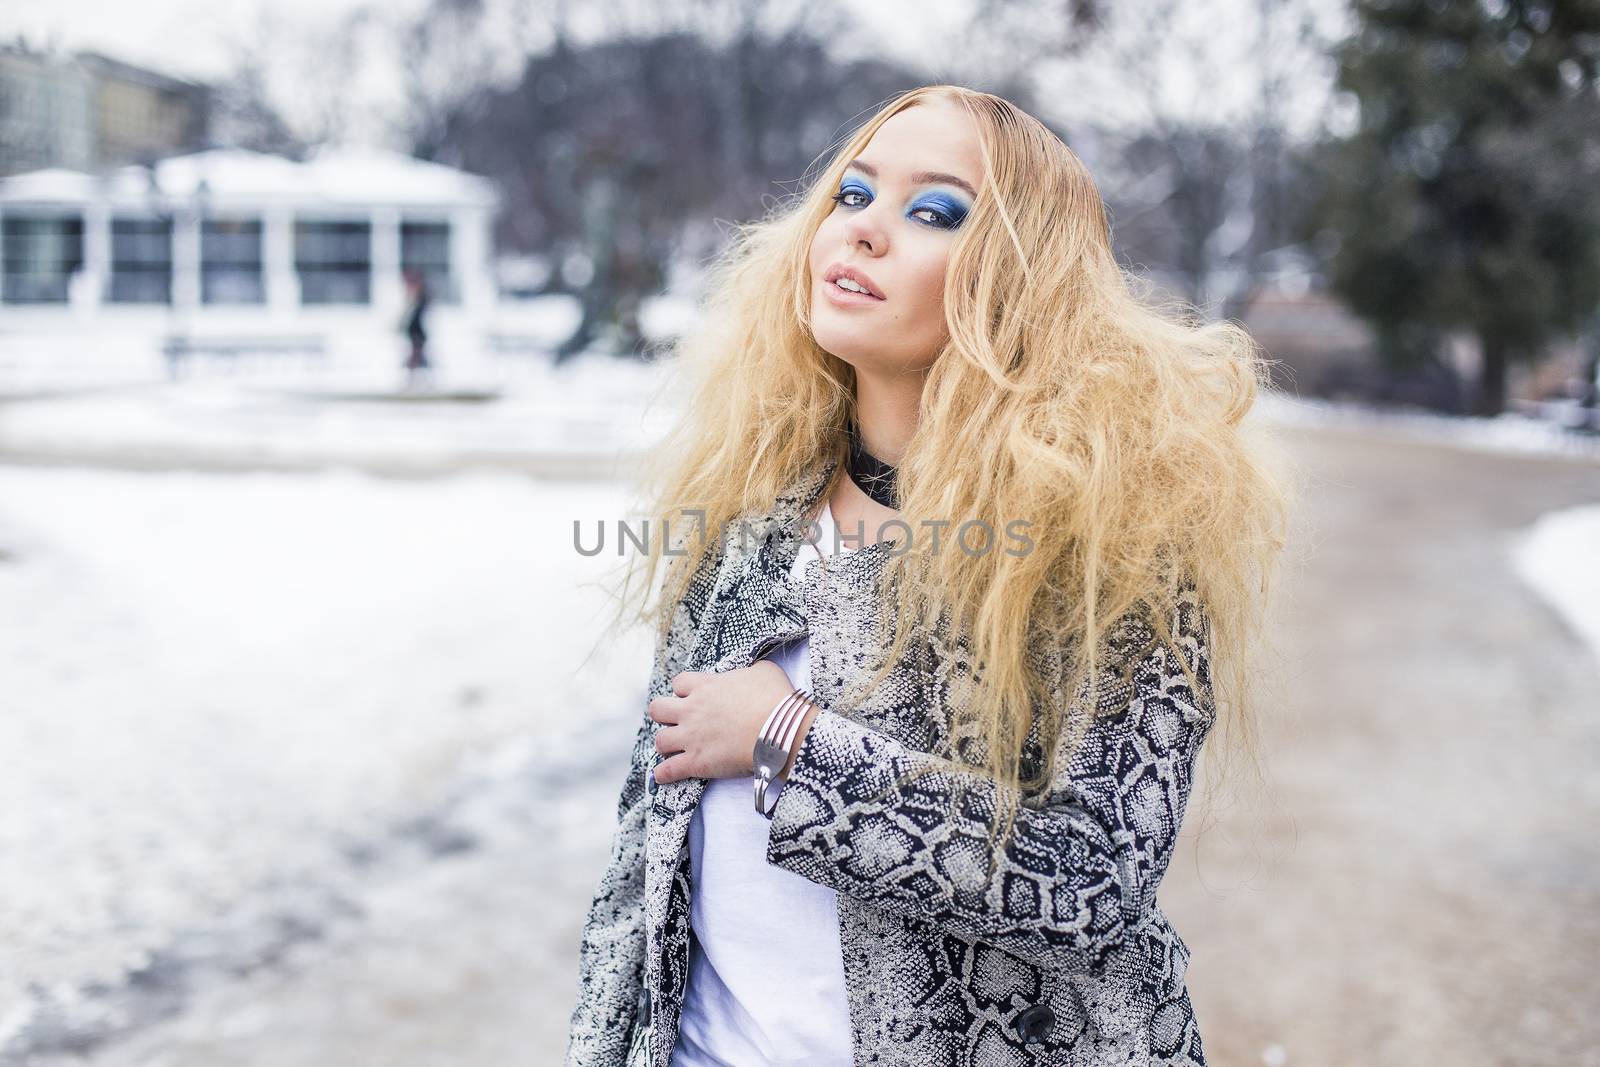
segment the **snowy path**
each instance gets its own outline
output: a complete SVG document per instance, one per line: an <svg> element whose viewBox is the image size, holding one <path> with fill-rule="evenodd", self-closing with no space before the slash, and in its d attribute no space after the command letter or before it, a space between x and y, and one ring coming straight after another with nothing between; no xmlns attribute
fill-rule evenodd
<svg viewBox="0 0 1600 1067"><path fill-rule="evenodd" d="M1600 462L1491 452L1338 427L1308 428L1295 436L1296 451L1313 475L1275 641L1284 659L1265 690L1261 740L1270 792L1254 804L1204 802L1216 779L1215 744L1160 894L1163 907L1194 953L1188 975L1210 1062L1328 1067L1351 1064L1555 1067L1600 1063L1595 960L1600 939L1600 650L1528 574L1562 571L1575 593L1596 580L1600 541L1581 547L1567 536L1600 497Z"/></svg>
<svg viewBox="0 0 1600 1067"><path fill-rule="evenodd" d="M475 403L397 392L390 375L365 373L338 375L264 369L236 375L202 374L173 383L154 381L63 391L40 400L9 400L0 382L0 462L146 470L313 470L336 466L402 476L449 475L468 469L509 470L553 479L606 480L620 473L628 457L645 449L673 416L673 383L666 365L600 357L575 360L557 367L544 360L503 365Z"/></svg>
<svg viewBox="0 0 1600 1067"><path fill-rule="evenodd" d="M613 486L545 485L509 475L470 474L447 480L387 481L348 472L234 475L0 468L0 666L6 712L0 719L0 935L0 1055L95 1037L169 1008L177 986L204 984L196 968L244 969L354 905L378 868L404 853L448 854L529 824L532 800L551 793L540 775L599 769L630 738L649 649L639 641L589 654L601 599L577 583L598 578L603 564L574 552L570 524L619 517L623 501Z"/></svg>

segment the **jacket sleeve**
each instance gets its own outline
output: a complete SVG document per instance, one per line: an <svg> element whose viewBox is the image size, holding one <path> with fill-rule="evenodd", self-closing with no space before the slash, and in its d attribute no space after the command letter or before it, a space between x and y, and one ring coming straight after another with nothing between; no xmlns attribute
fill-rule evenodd
<svg viewBox="0 0 1600 1067"><path fill-rule="evenodd" d="M618 822L612 841L610 858L600 879L583 928L579 956L578 1000L572 1013L565 1062L568 1067L622 1067L629 1030L636 1013L643 976L645 941L643 905L645 820L647 805L645 777L655 763L654 733L647 713L636 735L617 810Z"/></svg>
<svg viewBox="0 0 1600 1067"><path fill-rule="evenodd" d="M1043 803L1022 804L992 866L987 842L1003 787L992 778L914 749L860 722L824 707L802 741L769 827L767 861L892 913L925 921L988 943L1040 967L1081 973L1099 971L1130 929L1154 907L1157 885L1169 861L1189 794L1199 748L1215 717L1210 678L1208 625L1193 595L1183 595L1172 621L1173 635L1201 686L1197 697L1170 647L1158 642L1134 664L1130 683L1118 681L1127 706L1094 719ZM906 772L932 766L932 773L890 789ZM954 811L950 802L958 780L967 787Z"/></svg>

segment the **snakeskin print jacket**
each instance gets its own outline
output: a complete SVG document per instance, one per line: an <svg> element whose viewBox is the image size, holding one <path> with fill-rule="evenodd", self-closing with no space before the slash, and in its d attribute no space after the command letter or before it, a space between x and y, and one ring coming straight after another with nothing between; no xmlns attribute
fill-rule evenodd
<svg viewBox="0 0 1600 1067"><path fill-rule="evenodd" d="M947 766L872 799L905 771L927 765L971 670L959 641L908 659L848 714L829 708L860 670L878 667L875 596L888 542L808 562L803 582L789 578L800 527L832 475L832 460L813 467L781 495L759 528L795 531L775 536L736 536L734 523L692 581L655 656L650 695L668 694L679 671L724 671L748 666L783 639L809 634L812 691L822 709L802 742L771 819L766 860L836 890L855 1067L1087 1067L1106 1064L1203 1065L1202 1045L1184 978L1190 953L1155 900L1189 796L1197 753L1214 720L1206 620L1188 585L1170 626L1201 686L1198 697L1148 623L1122 628L1133 670L1105 676L1101 710L1043 795L1025 797L997 864L985 863L995 781ZM579 988L565 1061L568 1067L668 1067L689 970L691 892L687 831L706 780L693 777L661 785L647 804L645 778L657 761L653 722L644 712L619 802L612 848L582 930ZM630 1027L641 1012L654 1016L645 1058L628 1062ZM947 803L958 772L968 786L958 807Z"/></svg>

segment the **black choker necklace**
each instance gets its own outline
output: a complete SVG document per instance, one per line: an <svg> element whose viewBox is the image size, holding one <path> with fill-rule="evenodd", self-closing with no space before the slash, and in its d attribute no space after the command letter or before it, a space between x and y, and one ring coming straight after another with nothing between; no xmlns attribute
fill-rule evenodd
<svg viewBox="0 0 1600 1067"><path fill-rule="evenodd" d="M891 509L898 509L896 489L896 468L885 463L865 451L858 435L852 432L850 436L850 447L846 468L853 483L876 502Z"/></svg>

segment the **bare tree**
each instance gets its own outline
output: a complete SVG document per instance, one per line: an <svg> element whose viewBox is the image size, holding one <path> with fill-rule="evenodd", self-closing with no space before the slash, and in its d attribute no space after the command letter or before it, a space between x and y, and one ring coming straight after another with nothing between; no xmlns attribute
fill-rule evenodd
<svg viewBox="0 0 1600 1067"><path fill-rule="evenodd" d="M248 31L235 35L230 44L233 74L219 84L222 115L212 138L219 142L298 156L319 145L359 140L384 127L383 110L391 105L382 93L362 92L373 74L382 74L392 58L387 46L388 18L377 6L366 5L342 12L323 23L289 20L278 10L262 9Z"/></svg>
<svg viewBox="0 0 1600 1067"><path fill-rule="evenodd" d="M520 79L507 88L493 88L448 114L436 149L466 167L496 179L506 198L499 234L501 247L538 251L557 267L549 287L579 296L583 321L559 354L572 354L607 334L621 350L639 351L638 302L663 287L673 262L700 259L720 237L704 220L751 218L794 189L823 151L882 100L923 80L917 73L880 61L838 63L817 35L815 10L802 22L787 8L762 0L726 4L716 33L671 29L675 17L685 25L705 20L705 10L654 5L647 21L585 43L574 42L573 27L556 20L549 50L528 58Z"/></svg>
<svg viewBox="0 0 1600 1067"><path fill-rule="evenodd" d="M260 53L253 49L235 55L230 75L213 86L210 120L210 138L215 145L271 153L298 159L305 154L309 144L292 132L269 91L266 64Z"/></svg>
<svg viewBox="0 0 1600 1067"><path fill-rule="evenodd" d="M1333 73L1327 47L1338 26L1333 6L1324 0L1242 0L1234 6L1183 4L1176 0L1134 0L1120 5L1073 1L985 0L973 24L972 37L994 52L1009 52L1034 73L1030 84L1068 140L1094 171L1111 210L1121 254L1164 278L1200 308L1225 315L1296 241L1294 225L1299 206L1297 145L1322 128Z"/></svg>
<svg viewBox="0 0 1600 1067"><path fill-rule="evenodd" d="M402 79L403 108L395 121L401 136L418 158L439 159L450 126L468 120L503 74L500 68L508 55L520 50L520 42L497 40L492 13L482 0L431 0L413 19L398 21L392 28ZM531 24L560 15L525 3L517 8L519 24Z"/></svg>

